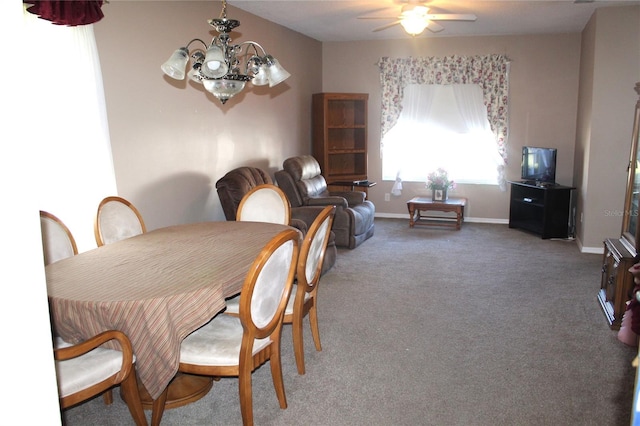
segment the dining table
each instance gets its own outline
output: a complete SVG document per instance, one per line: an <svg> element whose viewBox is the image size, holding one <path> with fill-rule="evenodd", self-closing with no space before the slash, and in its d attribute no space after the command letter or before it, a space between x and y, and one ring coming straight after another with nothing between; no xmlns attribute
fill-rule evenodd
<svg viewBox="0 0 640 426"><path fill-rule="evenodd" d="M105 245L47 265L45 270L52 322L55 334L70 343L77 343L106 330L115 329L122 331L129 337L136 357L136 369L141 387L152 400L156 399L173 380L178 370L181 342L186 336L206 323L225 308L225 299L240 293L245 278L254 260L266 244L280 232L291 227L271 223L224 221L213 221L164 227L113 243ZM203 396L184 397L183 401L191 402ZM184 404L178 400L170 408ZM145 406L149 410L152 401Z"/></svg>

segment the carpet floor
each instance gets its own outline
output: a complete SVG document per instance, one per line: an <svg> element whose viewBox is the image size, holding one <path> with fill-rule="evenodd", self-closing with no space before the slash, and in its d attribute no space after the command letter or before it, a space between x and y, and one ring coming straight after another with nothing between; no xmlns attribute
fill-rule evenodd
<svg viewBox="0 0 640 426"><path fill-rule="evenodd" d="M289 325L283 330L282 358L288 409L279 409L267 364L253 373L254 420L257 425L626 425L630 424L635 370L630 364L638 351L619 342L615 331L610 330L596 298L600 285L602 255L580 253L574 241L548 240L503 225L465 223L460 231L425 227L408 228L408 220L377 218L375 236L353 250L340 249L335 266L322 277L318 310L323 351L316 352L305 318L306 376L297 375ZM223 378L200 401L164 412L162 425L241 425L236 378ZM134 424L116 389L113 406L106 406L100 397L63 412L65 425L122 425Z"/></svg>

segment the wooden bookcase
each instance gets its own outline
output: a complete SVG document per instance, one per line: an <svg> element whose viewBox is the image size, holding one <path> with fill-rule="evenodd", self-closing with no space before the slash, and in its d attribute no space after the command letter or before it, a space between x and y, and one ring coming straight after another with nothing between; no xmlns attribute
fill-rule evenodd
<svg viewBox="0 0 640 426"><path fill-rule="evenodd" d="M312 96L313 155L319 163L324 177L329 185L339 181L358 181L367 179L367 110L368 94L338 93L317 93Z"/></svg>

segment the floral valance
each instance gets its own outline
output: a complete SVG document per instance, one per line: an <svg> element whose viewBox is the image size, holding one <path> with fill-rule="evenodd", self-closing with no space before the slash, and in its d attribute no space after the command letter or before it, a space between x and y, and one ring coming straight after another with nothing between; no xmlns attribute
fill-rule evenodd
<svg viewBox="0 0 640 426"><path fill-rule="evenodd" d="M54 24L72 26L92 24L98 21L104 17L101 7L104 0L24 0L23 2L29 5L26 10L31 13L38 16L42 19L50 21Z"/></svg>
<svg viewBox="0 0 640 426"><path fill-rule="evenodd" d="M508 69L509 59L503 55L495 54L493 55L461 56L406 58L393 58L384 57L378 62L382 91L382 104L381 133L383 137L396 123L401 113L404 88L409 84L477 84L482 88L489 121L492 131L496 136L496 140L500 154L506 161L506 145L508 129Z"/></svg>

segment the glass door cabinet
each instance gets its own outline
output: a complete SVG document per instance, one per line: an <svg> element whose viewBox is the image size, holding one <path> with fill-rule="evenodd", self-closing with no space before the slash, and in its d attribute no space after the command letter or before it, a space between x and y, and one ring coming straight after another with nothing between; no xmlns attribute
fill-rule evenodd
<svg viewBox="0 0 640 426"><path fill-rule="evenodd" d="M640 120L640 98L639 98L635 106L635 111L627 180L621 237L604 240L604 250L601 281L601 285L598 295L598 300L605 315L611 329L619 329L626 309L626 305L632 296L634 281L632 274L627 270L639 261L640 231L639 219L640 197L640 153L638 149ZM640 82L635 84L635 90L640 97Z"/></svg>

